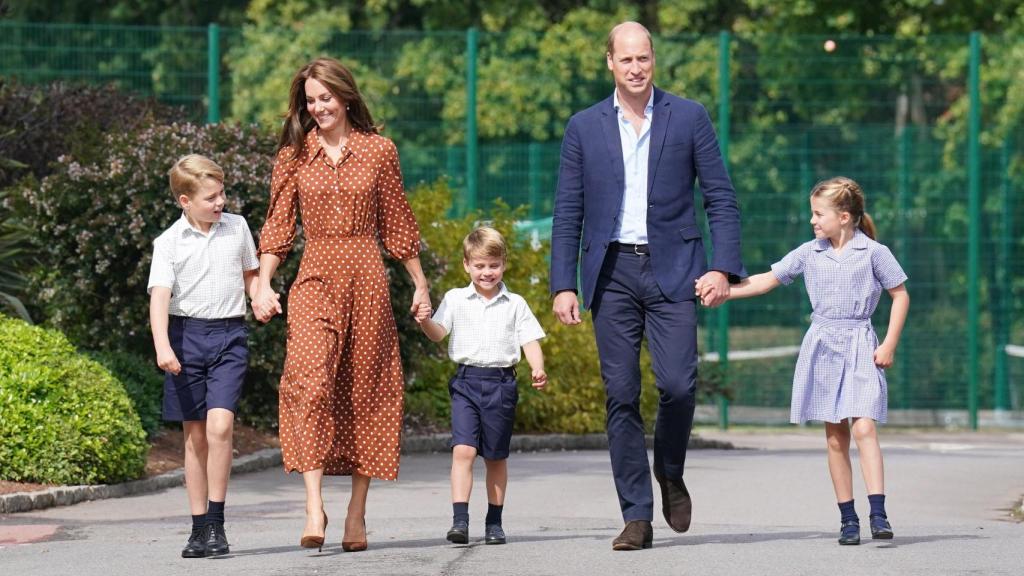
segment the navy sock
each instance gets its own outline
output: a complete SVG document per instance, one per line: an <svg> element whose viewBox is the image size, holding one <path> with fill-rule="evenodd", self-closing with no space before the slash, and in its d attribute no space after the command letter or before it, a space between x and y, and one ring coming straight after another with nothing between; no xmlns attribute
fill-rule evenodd
<svg viewBox="0 0 1024 576"><path fill-rule="evenodd" d="M452 504L453 508L453 522L464 522L468 524L469 521L468 502L455 502Z"/></svg>
<svg viewBox="0 0 1024 576"><path fill-rule="evenodd" d="M854 503L852 499L846 502L841 502L837 504L841 513L841 521L845 522L849 520L854 520L859 522L859 518L855 512Z"/></svg>
<svg viewBox="0 0 1024 576"><path fill-rule="evenodd" d="M885 510L885 494L870 494L868 498L870 505L870 516L879 516L883 518L887 518Z"/></svg>
<svg viewBox="0 0 1024 576"><path fill-rule="evenodd" d="M207 521L210 523L217 523L224 524L225 519L224 514L225 502L220 502L208 501L208 511L206 515Z"/></svg>
<svg viewBox="0 0 1024 576"><path fill-rule="evenodd" d="M502 525L502 520L501 518L503 509L503 505L495 505L488 503L488 510L485 521L485 525Z"/></svg>
<svg viewBox="0 0 1024 576"><path fill-rule="evenodd" d="M192 515L192 531L195 532L205 527L207 520L207 514L201 514L199 515Z"/></svg>

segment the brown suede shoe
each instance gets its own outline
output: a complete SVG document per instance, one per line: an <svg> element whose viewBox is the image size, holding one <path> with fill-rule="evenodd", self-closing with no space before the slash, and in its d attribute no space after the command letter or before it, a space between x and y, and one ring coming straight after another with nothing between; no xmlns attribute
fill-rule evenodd
<svg viewBox="0 0 1024 576"><path fill-rule="evenodd" d="M692 515L692 501L689 493L682 478L676 479L666 479L655 473L656 480L660 484L664 518L673 530L680 533L685 532L689 529Z"/></svg>
<svg viewBox="0 0 1024 576"><path fill-rule="evenodd" d="M638 520L627 522L623 530L618 537L613 540L612 548L617 551L638 550L651 548L653 540L653 532L651 523L647 521Z"/></svg>

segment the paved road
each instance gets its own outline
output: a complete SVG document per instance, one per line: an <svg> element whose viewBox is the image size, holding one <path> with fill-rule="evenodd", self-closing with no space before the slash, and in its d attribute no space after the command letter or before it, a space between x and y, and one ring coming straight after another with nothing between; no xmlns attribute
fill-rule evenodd
<svg viewBox="0 0 1024 576"><path fill-rule="evenodd" d="M599 451L514 454L510 463L511 484L504 518L511 542L504 547L480 544L486 497L479 482L471 506L473 534L469 546L450 546L442 540L450 518L447 481L448 459L442 454L404 456L399 483L376 483L371 493L368 552L343 554L339 544L347 479L330 479L326 489L332 523L327 533L330 544L321 554L297 548L304 504L301 479L276 469L234 477L228 504L228 528L233 554L217 559L183 560L177 555L187 536L184 489L0 517L0 540L36 541L0 546L0 575L63 574L102 576L153 574L270 575L339 574L432 575L753 574L841 574L872 575L1021 574L1024 570L1024 525L1007 520L1007 509L1022 496L1024 485L1024 434L901 434L885 437L889 513L898 537L889 543L873 543L868 536L860 547L839 547L834 540L838 523L819 431L794 429L788 433L757 434L704 432L702 436L728 440L752 450L700 450L689 453L687 481L696 500L692 531L683 535L672 533L661 518L655 520L655 548L640 552L612 552L609 543L621 527L606 454ZM859 479L856 488L859 512L866 517L867 505Z"/></svg>

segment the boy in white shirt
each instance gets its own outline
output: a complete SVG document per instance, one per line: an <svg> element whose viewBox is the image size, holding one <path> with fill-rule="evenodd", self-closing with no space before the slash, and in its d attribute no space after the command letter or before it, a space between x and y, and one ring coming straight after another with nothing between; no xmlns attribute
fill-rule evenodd
<svg viewBox="0 0 1024 576"><path fill-rule="evenodd" d="M224 505L232 458L233 419L246 374L248 358L245 291L252 297L257 286L258 262L253 239L244 217L224 212L224 171L214 162L200 155L188 155L178 160L169 172L171 192L183 210L181 218L156 238L148 286L150 297L150 320L158 366L165 371L163 420L183 422L186 487L193 521L191 534L181 557L192 558L228 554L229 547L224 528Z"/></svg>
<svg viewBox="0 0 1024 576"><path fill-rule="evenodd" d="M502 282L508 252L503 238L494 228L478 227L463 240L464 266L472 281L469 287L448 290L433 317L420 322L421 329L432 341L439 341L449 334L449 357L459 365L448 385L451 399L453 456L451 475L453 510L453 525L446 535L449 542L460 544L468 543L468 503L472 487L472 467L478 452L485 460L488 509L485 525L485 544L503 544L507 541L500 522L507 483L507 461L518 396L514 366L520 361L520 346L531 368L533 386L541 390L547 383L543 355L539 341L546 335L522 296L509 292Z"/></svg>

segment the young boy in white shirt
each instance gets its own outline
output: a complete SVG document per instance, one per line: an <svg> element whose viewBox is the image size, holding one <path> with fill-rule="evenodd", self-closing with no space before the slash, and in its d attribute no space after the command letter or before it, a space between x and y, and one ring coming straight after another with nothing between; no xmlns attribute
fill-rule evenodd
<svg viewBox="0 0 1024 576"><path fill-rule="evenodd" d="M486 485L489 505L485 525L485 544L504 544L506 539L501 520L507 481L507 461L518 396L514 366L520 361L520 346L531 368L533 386L541 390L548 382L539 340L546 335L522 296L509 292L502 281L507 259L507 251L503 236L492 228L479 226L463 240L464 266L472 281L469 286L448 291L433 317L420 322L421 329L432 341L439 341L449 334L449 357L459 365L448 385L451 399L453 456L451 475L453 510L453 523L446 540L458 544L468 543L468 503L472 488L472 466L477 453L485 459Z"/></svg>
<svg viewBox="0 0 1024 576"><path fill-rule="evenodd" d="M232 458L233 419L246 374L248 358L245 291L252 297L257 285L258 263L253 239L244 217L223 212L225 202L223 170L214 162L200 155L188 155L178 160L169 172L170 190L182 209L182 216L156 239L148 284L150 299L150 321L158 366L165 371L163 420L182 421L184 434L185 480L192 517L192 531L181 556L191 558L228 554L229 547L224 528L224 505Z"/></svg>

